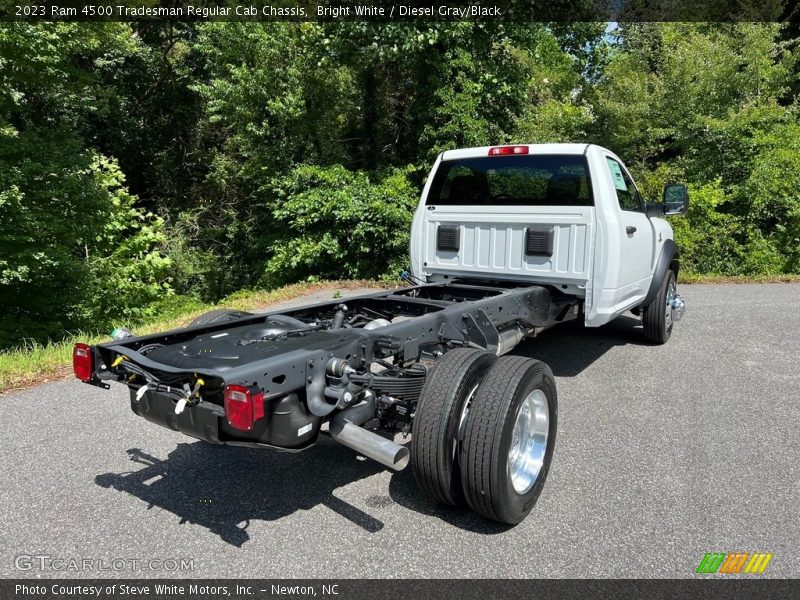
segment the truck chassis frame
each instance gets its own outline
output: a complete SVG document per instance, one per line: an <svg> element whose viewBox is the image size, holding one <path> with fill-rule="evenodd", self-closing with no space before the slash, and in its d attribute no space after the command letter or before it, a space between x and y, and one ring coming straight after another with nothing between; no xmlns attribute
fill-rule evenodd
<svg viewBox="0 0 800 600"><path fill-rule="evenodd" d="M255 314L154 335L129 338L95 346L98 377L88 382L106 387L105 379L125 380L131 391L131 409L138 415L156 423L212 443L264 447L296 453L315 444L321 424L354 407L368 390L376 400L360 408L366 429L410 433L416 405L429 368L448 350L458 347L481 348L499 356L507 353L526 337L579 314L579 300L549 287L536 285L520 287L507 282L454 281L401 288L274 312ZM256 328L286 317L312 325L308 329L284 331L268 340L274 352L245 351L238 364L224 370L205 368L195 357L187 358L185 367L153 360L153 350L201 338L211 341L239 328ZM233 383L245 383L264 391L264 402L300 414L302 418L288 420L294 431L311 425L307 439L289 440L287 435L265 436L263 426L244 433L226 425L222 397L225 386ZM189 406L193 409L176 414L175 403L183 392L167 396L157 387L140 392L146 382L139 374L139 369L166 381L203 379L203 400ZM369 317L379 325L368 329L362 324ZM322 340L309 338L320 332L327 333Z"/></svg>

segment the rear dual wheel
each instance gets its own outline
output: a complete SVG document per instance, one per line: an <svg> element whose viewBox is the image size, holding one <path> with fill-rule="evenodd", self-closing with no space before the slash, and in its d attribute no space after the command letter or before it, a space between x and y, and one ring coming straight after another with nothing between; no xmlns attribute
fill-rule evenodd
<svg viewBox="0 0 800 600"><path fill-rule="evenodd" d="M421 488L441 502L453 505L468 505L477 512L493 520L511 524L519 523L529 513L541 493L552 459L557 421L557 395L552 371L543 363L529 358L508 356L496 359L494 355L483 350L457 349L446 353L426 382L415 417L412 444L412 453L415 476Z"/></svg>
<svg viewBox="0 0 800 600"><path fill-rule="evenodd" d="M499 359L483 381L472 403L461 449L462 482L467 502L473 510L493 520L514 525L521 522L532 509L541 493L552 461L557 427L557 398L555 382L551 370L545 363L524 357L508 356Z"/></svg>
<svg viewBox="0 0 800 600"><path fill-rule="evenodd" d="M414 420L411 450L414 474L418 485L429 495L441 503L457 506L466 506L462 489L460 467L458 459L459 442L472 400L482 379L496 360L496 356L483 350L460 348L447 352L438 362L428 377L420 397Z"/></svg>

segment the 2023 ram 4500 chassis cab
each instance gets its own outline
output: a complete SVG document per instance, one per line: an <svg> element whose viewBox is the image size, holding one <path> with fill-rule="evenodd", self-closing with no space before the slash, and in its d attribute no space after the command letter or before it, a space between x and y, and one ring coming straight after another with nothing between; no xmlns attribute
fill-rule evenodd
<svg viewBox="0 0 800 600"><path fill-rule="evenodd" d="M444 152L434 164L413 220L410 253L412 273L405 276L411 287L273 313L251 314L222 309L201 316L187 328L149 336L129 337L91 347L79 343L74 350L74 373L86 383L108 387L107 379L127 384L132 411L150 421L208 442L263 447L295 452L311 448L321 433L397 471L411 462L420 487L440 502L468 506L490 519L517 524L530 512L544 485L553 454L557 419L556 385L550 368L540 361L506 354L525 338L555 324L581 317L589 327L599 326L630 310L642 316L645 336L655 343L666 343L685 306L676 292L677 252L665 215L686 212L686 186L669 184L662 204L645 204L621 160L606 149L590 144L482 147ZM410 449L393 441L396 432L412 435Z"/></svg>

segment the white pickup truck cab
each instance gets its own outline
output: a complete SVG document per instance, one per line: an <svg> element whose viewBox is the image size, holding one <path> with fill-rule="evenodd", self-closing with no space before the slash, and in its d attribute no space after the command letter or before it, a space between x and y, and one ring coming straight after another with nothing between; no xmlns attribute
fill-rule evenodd
<svg viewBox="0 0 800 600"><path fill-rule="evenodd" d="M583 301L585 326L597 328L629 310L644 315L646 336L656 343L665 343L684 310L684 303L675 288L679 265L672 229L664 215L685 213L688 203L686 186L672 183L665 187L664 203L645 203L623 161L608 149L592 144L539 144L459 149L440 153L428 178L411 229L410 257L413 276L428 282L486 278L552 286Z"/></svg>

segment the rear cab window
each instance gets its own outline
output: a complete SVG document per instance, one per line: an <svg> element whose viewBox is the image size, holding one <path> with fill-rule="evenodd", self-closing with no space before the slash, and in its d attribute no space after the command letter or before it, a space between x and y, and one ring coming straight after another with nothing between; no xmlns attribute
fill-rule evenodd
<svg viewBox="0 0 800 600"><path fill-rule="evenodd" d="M594 206L587 159L582 155L521 155L517 156L498 156L467 158L442 161L435 175L425 205L492 205L515 206Z"/></svg>

